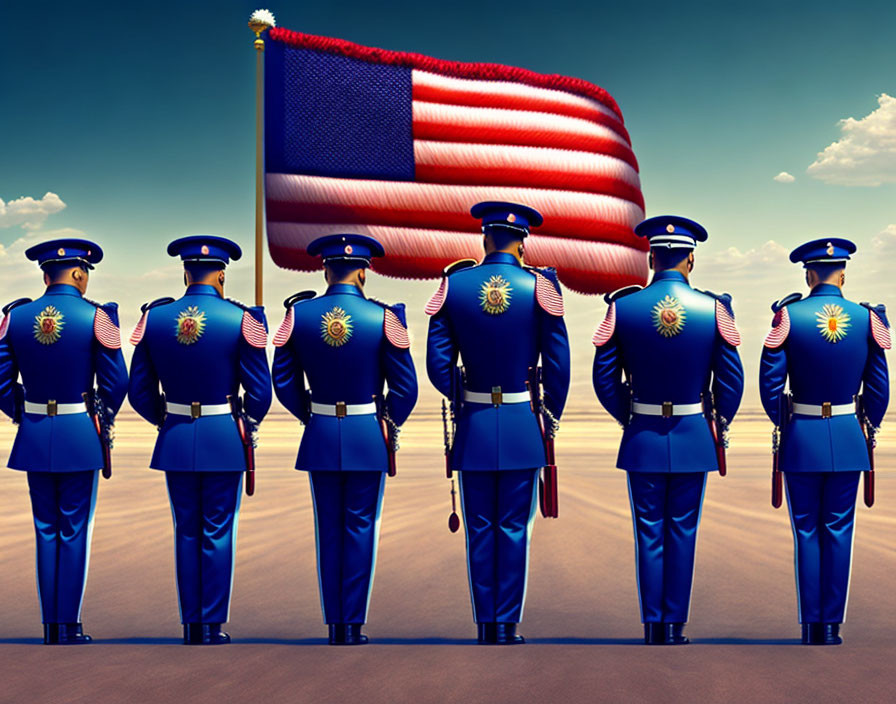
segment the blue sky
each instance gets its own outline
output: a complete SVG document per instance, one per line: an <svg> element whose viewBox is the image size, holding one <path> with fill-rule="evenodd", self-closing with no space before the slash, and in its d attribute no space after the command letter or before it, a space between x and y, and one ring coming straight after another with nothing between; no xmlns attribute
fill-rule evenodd
<svg viewBox="0 0 896 704"><path fill-rule="evenodd" d="M697 286L731 290L751 356L756 356L768 321L768 301L801 286L801 271L779 261L785 251L808 238L835 234L855 239L867 260L850 267L853 297L893 301L896 288L884 274L885 257L896 257L896 105L879 96L896 96L896 3L871 1L854 7L832 2L674 3L486 2L422 3L282 2L269 6L283 27L394 49L416 51L450 59L515 64L541 72L579 76L607 88L620 104L639 160L648 215L678 212L706 225L711 239L698 253ZM140 299L175 293L180 274L163 252L168 241L185 233L210 232L232 237L249 249L253 232L254 54L246 21L256 3L220 2L121 4L38 2L0 8L0 132L3 136L0 182L1 297L39 294L39 281L29 263L19 262L16 241L74 228L99 241L107 251L107 264L97 272L92 293L134 308ZM584 345L605 307L598 299L570 295L571 322L582 329L582 367L588 352ZM269 302L318 281L318 276L278 273L269 262ZM40 198L51 191L66 207L44 202L48 215L23 222L10 211L18 197ZM384 298L427 296L432 283L404 286L380 279L375 282ZM249 298L248 267L233 270L234 293ZM413 317L416 352L424 337L424 319ZM795 177L789 184L772 179L782 171ZM136 314L127 312L124 325L136 323ZM852 117L856 122L846 131L840 121ZM274 304L270 314L275 325L281 315Z"/></svg>

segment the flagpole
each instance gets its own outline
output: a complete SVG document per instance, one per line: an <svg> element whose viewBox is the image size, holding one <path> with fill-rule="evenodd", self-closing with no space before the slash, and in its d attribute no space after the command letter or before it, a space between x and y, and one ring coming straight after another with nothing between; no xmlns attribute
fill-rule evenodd
<svg viewBox="0 0 896 704"><path fill-rule="evenodd" d="M256 168L255 191L255 305L259 306L263 305L264 219L263 156L263 90L264 70L263 65L264 41L261 37L262 32L276 25L273 14L267 10L257 10L251 14L248 26L255 34L254 46L256 51Z"/></svg>

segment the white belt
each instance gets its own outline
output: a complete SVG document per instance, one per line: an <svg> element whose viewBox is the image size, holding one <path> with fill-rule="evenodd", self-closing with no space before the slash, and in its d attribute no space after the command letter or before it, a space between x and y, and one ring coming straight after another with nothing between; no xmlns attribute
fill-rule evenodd
<svg viewBox="0 0 896 704"><path fill-rule="evenodd" d="M793 402L793 413L803 415L815 416L824 418L843 415L851 415L855 413L855 404L851 403L834 405L827 403L820 405L808 404Z"/></svg>
<svg viewBox="0 0 896 704"><path fill-rule="evenodd" d="M504 392L498 391L487 393L464 390L464 400L468 402L475 403L493 405L513 404L527 402L531 402L531 396L528 391L518 392Z"/></svg>
<svg viewBox="0 0 896 704"><path fill-rule="evenodd" d="M26 413L51 416L84 413L87 411L85 402L71 403L56 403L54 400L47 403L36 403L25 400L24 409Z"/></svg>
<svg viewBox="0 0 896 704"><path fill-rule="evenodd" d="M189 404L182 404L170 402L166 402L166 406L167 412L174 415L187 416L198 418L204 416L214 416L232 414L232 409L230 403L218 404L201 404L197 403Z"/></svg>
<svg viewBox="0 0 896 704"><path fill-rule="evenodd" d="M376 403L372 402L361 404L352 404L338 403L334 405L317 403L312 401L311 406L311 410L312 414L329 416L334 417L344 417L350 415L370 415L376 413Z"/></svg>
<svg viewBox="0 0 896 704"><path fill-rule="evenodd" d="M633 413L641 415L660 416L666 417L695 415L704 413L702 403L678 404L667 403L659 404L651 404L636 402L632 402L632 409Z"/></svg>

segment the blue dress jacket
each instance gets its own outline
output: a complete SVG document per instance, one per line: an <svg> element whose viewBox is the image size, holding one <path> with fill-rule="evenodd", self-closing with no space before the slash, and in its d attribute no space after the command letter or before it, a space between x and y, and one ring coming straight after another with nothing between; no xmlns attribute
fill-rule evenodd
<svg viewBox="0 0 896 704"><path fill-rule="evenodd" d="M703 472L719 470L715 449L707 418L701 414L665 417L631 413L632 402L660 405L667 401L674 404L699 404L710 390L720 425L727 427L738 409L743 391L743 368L736 348L740 341L727 294L718 296L693 289L680 271L666 270L657 273L647 287L612 300L606 317L594 336L596 351L593 368L593 385L602 406L625 427L617 460L618 468L638 472Z"/></svg>
<svg viewBox="0 0 896 704"><path fill-rule="evenodd" d="M244 450L234 418L230 415L210 415L197 418L165 412L165 402L189 405L194 402L211 405L226 404L243 390L243 406L253 426L257 426L268 411L272 399L270 374L265 349L266 321L262 307L246 307L221 297L213 286L193 283L179 300L148 306L131 339L135 346L128 397L131 404L142 417L160 428L150 467L167 471L244 471L246 467Z"/></svg>
<svg viewBox="0 0 896 704"><path fill-rule="evenodd" d="M883 307L873 310L844 298L838 286L820 284L806 298L787 303L789 297L775 306L775 316L761 355L760 392L764 409L772 422L782 430L779 466L782 471L801 472L860 471L869 469L869 458L859 420L855 414L826 417L790 413L786 384L794 402L819 406L825 403L836 405L852 404L861 390L865 413L873 427L879 426L886 411L889 398L888 370L884 350L891 344L888 326Z"/></svg>
<svg viewBox="0 0 896 704"><path fill-rule="evenodd" d="M291 305L274 341L276 349L273 366L274 389L277 397L290 412L306 424L297 458L296 469L312 471L387 471L389 467L386 443L378 418L384 412L397 427L403 424L410 414L417 400L417 379L410 353L403 304L388 306L366 298L361 290L350 284L334 284L322 296ZM311 413L310 402L334 406L339 403L357 405L378 402L378 413L338 417ZM384 385L388 385L388 393L383 395Z"/></svg>
<svg viewBox="0 0 896 704"><path fill-rule="evenodd" d="M92 420L86 412L52 416L24 412L24 401L43 404L54 399L59 405L84 402L83 394L96 390L107 410L110 423L123 402L128 382L127 371L120 347L117 304L98 305L85 299L75 287L65 284L53 284L40 298L13 306L0 326L0 408L18 423L19 427L8 463L9 468L38 472L68 472L101 469L103 465L102 446Z"/></svg>
<svg viewBox="0 0 896 704"><path fill-rule="evenodd" d="M482 471L535 469L546 465L545 451L536 417L529 402L495 405L488 403L464 402L463 390L488 394L497 386L503 394L526 392L530 371L542 361L544 406L559 421L566 401L570 379L569 341L564 321L560 288L553 270L524 268L512 254L496 252L485 256L481 264L460 270L445 276L440 287L427 307L430 318L427 351L427 369L430 380L439 391L454 402L457 426L451 457L452 469L460 471ZM457 366L459 358L463 366L463 379L458 375Z"/></svg>

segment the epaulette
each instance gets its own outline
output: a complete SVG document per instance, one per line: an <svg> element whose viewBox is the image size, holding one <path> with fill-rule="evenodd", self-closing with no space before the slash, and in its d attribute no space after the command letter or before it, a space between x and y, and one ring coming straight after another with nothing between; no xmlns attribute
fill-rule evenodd
<svg viewBox="0 0 896 704"><path fill-rule="evenodd" d="M605 294L604 299L607 304L609 304L621 298L634 293L643 289L643 286L637 285L631 285L616 290L607 294Z"/></svg>
<svg viewBox="0 0 896 704"><path fill-rule="evenodd" d="M6 315L13 309L21 305L32 302L32 298L19 298L9 303L2 307L2 313Z"/></svg>
<svg viewBox="0 0 896 704"><path fill-rule="evenodd" d="M884 304L873 305L868 302L860 302L860 305L875 313L881 320L888 329L890 326L886 312L886 308ZM4 312L7 310L4 307Z"/></svg>
<svg viewBox="0 0 896 704"><path fill-rule="evenodd" d="M525 270L533 274L536 280L535 291L536 301L543 310L554 317L562 317L565 312L560 285L556 269L549 267L540 267L524 266Z"/></svg>
<svg viewBox="0 0 896 704"><path fill-rule="evenodd" d="M286 309L290 309L295 304L302 301L312 299L316 296L316 292L312 290L305 290L291 295L284 300L283 304Z"/></svg>
<svg viewBox="0 0 896 704"><path fill-rule="evenodd" d="M731 295L727 293L718 294L711 291L696 289L694 290L715 299L715 313L717 329L722 338L732 346L736 347L741 344L741 337L735 322Z"/></svg>
<svg viewBox="0 0 896 704"><path fill-rule="evenodd" d="M462 270L478 265L479 263L476 259L466 258L454 262L445 267L443 271L443 276L449 276Z"/></svg>
<svg viewBox="0 0 896 704"><path fill-rule="evenodd" d="M451 264L444 268L441 281L439 286L426 305L423 311L429 316L436 315L441 309L447 297L449 277L453 274L459 271L476 266L479 263L474 259L461 259Z"/></svg>
<svg viewBox="0 0 896 704"><path fill-rule="evenodd" d="M401 303L390 305L385 304L375 300L374 302L384 307L384 317L383 330L386 337L393 346L402 349L406 349L410 347L409 334L408 335L405 309L405 305Z"/></svg>
<svg viewBox="0 0 896 704"><path fill-rule="evenodd" d="M141 307L141 313L144 313L149 310L157 306L166 304L174 302L176 299L172 297L162 297L147 303L144 303Z"/></svg>
<svg viewBox="0 0 896 704"><path fill-rule="evenodd" d="M720 302L725 308L729 314L733 316L732 298L730 294L726 293L718 294L709 290L694 289L698 292L709 296Z"/></svg>
<svg viewBox="0 0 896 704"><path fill-rule="evenodd" d="M792 293L775 302L771 306L771 310L776 313L788 305L802 299L802 294L798 293Z"/></svg>

